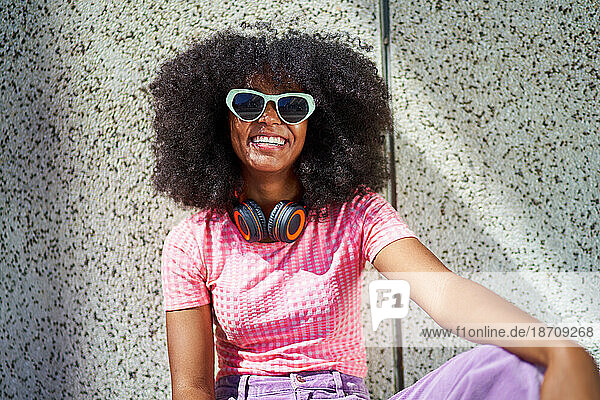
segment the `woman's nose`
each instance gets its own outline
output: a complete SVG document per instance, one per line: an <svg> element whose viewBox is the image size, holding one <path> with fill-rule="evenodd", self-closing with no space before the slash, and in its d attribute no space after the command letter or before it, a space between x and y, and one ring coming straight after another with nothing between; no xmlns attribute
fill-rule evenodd
<svg viewBox="0 0 600 400"><path fill-rule="evenodd" d="M274 102L270 101L269 101L266 106L264 113L259 117L258 121L260 122L275 124L279 124L282 122L277 114Z"/></svg>

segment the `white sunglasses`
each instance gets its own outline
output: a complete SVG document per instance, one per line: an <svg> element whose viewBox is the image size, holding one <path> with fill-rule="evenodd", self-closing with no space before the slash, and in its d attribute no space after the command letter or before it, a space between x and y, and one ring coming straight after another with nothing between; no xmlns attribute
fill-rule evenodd
<svg viewBox="0 0 600 400"><path fill-rule="evenodd" d="M287 124L297 124L302 122L308 118L313 112L315 108L315 103L313 98L310 94L304 93L284 93L276 95L270 95L249 89L231 89L226 98L226 103L228 107L234 115L243 121L248 122L254 121L261 117L264 112L269 101L273 101L277 114L282 121Z"/></svg>

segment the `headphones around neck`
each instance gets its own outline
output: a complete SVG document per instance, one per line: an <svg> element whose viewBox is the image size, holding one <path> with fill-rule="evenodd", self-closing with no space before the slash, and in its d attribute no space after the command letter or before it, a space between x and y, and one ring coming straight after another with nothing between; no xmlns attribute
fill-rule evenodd
<svg viewBox="0 0 600 400"><path fill-rule="evenodd" d="M233 220L239 231L246 241L252 242L259 241L267 237L279 242L293 243L302 233L306 225L306 211L305 207L302 203L291 201L281 201L276 204L269 217L268 221L259 205L254 201L249 199L239 204L235 205L233 209Z"/></svg>

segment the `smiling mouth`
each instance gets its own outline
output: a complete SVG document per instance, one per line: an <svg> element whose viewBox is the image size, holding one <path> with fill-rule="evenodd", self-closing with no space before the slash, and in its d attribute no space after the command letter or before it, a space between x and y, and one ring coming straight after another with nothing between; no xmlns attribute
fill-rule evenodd
<svg viewBox="0 0 600 400"><path fill-rule="evenodd" d="M268 136L258 135L250 138L250 143L261 146L268 146L283 147L288 141L282 137L276 136Z"/></svg>

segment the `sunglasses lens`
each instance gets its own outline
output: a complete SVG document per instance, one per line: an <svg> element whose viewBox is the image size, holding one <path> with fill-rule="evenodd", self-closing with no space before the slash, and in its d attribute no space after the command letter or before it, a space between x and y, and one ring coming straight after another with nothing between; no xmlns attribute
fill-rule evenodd
<svg viewBox="0 0 600 400"><path fill-rule="evenodd" d="M264 99L260 96L250 93L239 93L234 96L232 103L232 106L237 116L244 120L253 120L259 117L263 109L264 103Z"/></svg>
<svg viewBox="0 0 600 400"><path fill-rule="evenodd" d="M280 117L284 119L287 123L296 123L300 121L305 118L308 113L309 109L308 103L306 99L298 96L286 96L281 98L278 102L278 106Z"/></svg>

